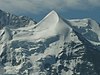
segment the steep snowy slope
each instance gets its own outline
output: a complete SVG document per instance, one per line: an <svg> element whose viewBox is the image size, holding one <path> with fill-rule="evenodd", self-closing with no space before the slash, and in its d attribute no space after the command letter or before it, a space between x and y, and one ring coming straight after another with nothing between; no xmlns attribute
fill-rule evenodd
<svg viewBox="0 0 100 75"><path fill-rule="evenodd" d="M26 27L16 28L18 29L12 29L8 27L3 28L0 33L0 74L5 75L100 75L100 59L97 57L100 57L100 51L99 44L95 46L94 42L97 44L100 40L99 32L100 32L99 28L100 28L98 24L93 20L89 19L69 20L62 19L55 11L51 11L47 16L34 26L34 25ZM90 36L91 34L92 36L92 37Z"/></svg>
<svg viewBox="0 0 100 75"><path fill-rule="evenodd" d="M31 21L33 20L25 16L17 16L9 13L3 12L5 11L0 10L0 29L1 29L5 26L9 26L11 28L26 27L24 26L35 24L37 22L33 21Z"/></svg>

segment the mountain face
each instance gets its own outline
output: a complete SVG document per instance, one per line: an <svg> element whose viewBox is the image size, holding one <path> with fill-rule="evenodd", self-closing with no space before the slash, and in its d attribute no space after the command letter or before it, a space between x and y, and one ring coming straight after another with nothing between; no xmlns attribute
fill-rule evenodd
<svg viewBox="0 0 100 75"><path fill-rule="evenodd" d="M5 27L2 27L4 28L0 30L0 74L3 75L100 75L100 58L99 60L100 54L100 29L99 24L94 21L94 20L87 18L88 19L83 19L67 20L60 17L55 11L51 11L46 17L42 19L39 23L27 26L20 26L22 23L21 24L19 22L18 26L17 24L18 28L12 28L12 25L10 24L5 24ZM24 21L23 23L26 23L28 21ZM11 20L10 20L7 22L11 22ZM18 17L16 20L19 19ZM6 25L8 25L10 26L6 26Z"/></svg>
<svg viewBox="0 0 100 75"><path fill-rule="evenodd" d="M10 28L14 28L23 27L29 25L29 22L31 24L35 24L37 22L33 21L31 21L33 20L25 16L17 16L9 13L3 12L5 11L0 10L0 29L1 29L5 26L9 26Z"/></svg>

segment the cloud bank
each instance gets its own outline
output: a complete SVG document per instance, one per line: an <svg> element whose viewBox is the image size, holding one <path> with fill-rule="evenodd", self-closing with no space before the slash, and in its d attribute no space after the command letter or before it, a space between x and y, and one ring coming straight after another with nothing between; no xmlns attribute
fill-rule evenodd
<svg viewBox="0 0 100 75"><path fill-rule="evenodd" d="M8 12L21 13L29 12L35 14L35 13L47 10L54 10L52 9L56 10L60 11L60 10L75 9L81 10L91 8L100 7L100 0L0 0L0 9L8 11Z"/></svg>

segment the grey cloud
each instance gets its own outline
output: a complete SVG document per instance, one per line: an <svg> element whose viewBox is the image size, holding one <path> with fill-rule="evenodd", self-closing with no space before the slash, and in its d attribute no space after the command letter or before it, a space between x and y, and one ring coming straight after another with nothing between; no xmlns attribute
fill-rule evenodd
<svg viewBox="0 0 100 75"><path fill-rule="evenodd" d="M0 9L6 10L10 12L20 13L29 12L34 13L34 14L41 11L44 11L44 9L53 9L60 10L64 8L66 9L64 10L71 9L82 9L80 10L84 9L88 9L91 5L91 7L100 7L100 0L0 0Z"/></svg>
<svg viewBox="0 0 100 75"><path fill-rule="evenodd" d="M88 0L89 3L93 6L100 6L100 0Z"/></svg>

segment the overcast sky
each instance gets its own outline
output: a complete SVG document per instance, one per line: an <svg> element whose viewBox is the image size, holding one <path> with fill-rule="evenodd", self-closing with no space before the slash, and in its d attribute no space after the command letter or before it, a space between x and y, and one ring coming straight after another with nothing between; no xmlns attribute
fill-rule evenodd
<svg viewBox="0 0 100 75"><path fill-rule="evenodd" d="M40 20L48 13L52 10L54 10L60 14L58 15L60 15L65 18L69 19L74 18L86 18L84 17L89 18L87 17L94 19L99 22L100 20L100 0L0 0L0 9L14 14L19 15L25 15L35 19L38 21Z"/></svg>

